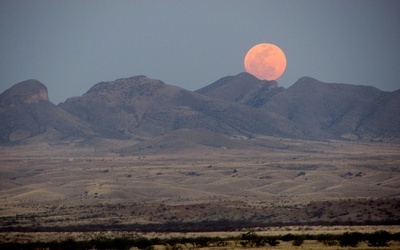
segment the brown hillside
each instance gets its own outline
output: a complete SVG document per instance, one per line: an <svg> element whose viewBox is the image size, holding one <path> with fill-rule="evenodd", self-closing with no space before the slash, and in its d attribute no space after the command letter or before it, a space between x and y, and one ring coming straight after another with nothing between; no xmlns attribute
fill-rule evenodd
<svg viewBox="0 0 400 250"><path fill-rule="evenodd" d="M284 135L279 128L280 121L267 113L242 105L212 98L177 87L168 85L158 80L151 79L144 76L131 77L110 82L105 82L97 84L81 97L70 98L59 106L84 121L100 127L113 128L127 135L159 135L180 129L201 129L230 135L243 134L250 136L254 133L277 135Z"/></svg>

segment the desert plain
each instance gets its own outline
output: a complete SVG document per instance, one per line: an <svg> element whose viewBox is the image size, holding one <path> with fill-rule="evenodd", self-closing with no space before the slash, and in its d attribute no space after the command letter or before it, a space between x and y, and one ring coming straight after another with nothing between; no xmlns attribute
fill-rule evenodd
<svg viewBox="0 0 400 250"><path fill-rule="evenodd" d="M278 232L296 228L302 230L316 226L326 226L327 230L340 226L365 226L370 225L393 232L397 231L400 219L400 143L395 141L304 140L262 136L247 138L241 137L207 138L207 134L202 134L195 145L183 139L167 137L162 140L147 140L145 144L132 140L88 140L80 138L70 139L52 144L38 136L21 143L12 143L0 148L0 212L0 224L3 232L19 231L36 232L94 231L165 232L213 232L246 230L250 228L267 229Z"/></svg>

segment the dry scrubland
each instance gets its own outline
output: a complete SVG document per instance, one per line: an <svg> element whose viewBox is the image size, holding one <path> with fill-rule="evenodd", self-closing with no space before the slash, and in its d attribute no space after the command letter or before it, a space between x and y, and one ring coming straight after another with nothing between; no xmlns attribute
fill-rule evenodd
<svg viewBox="0 0 400 250"><path fill-rule="evenodd" d="M24 144L14 144L0 147L0 225L4 232L0 235L3 240L16 236L10 231L94 231L111 230L130 231L212 231L245 230L251 227L268 228L267 232L274 234L296 231L291 225L296 225L309 232L315 230L311 225L349 225L353 224L388 225L400 225L400 142L307 141L267 137L252 139L232 139L245 141L249 145L258 145L241 150L225 147L197 146L165 154L150 147L146 150L130 152L124 149L136 143L132 141L105 140L88 142L80 139L54 144L42 143L39 137ZM382 226L384 230L398 232L398 227ZM35 238L34 234L21 233L22 237ZM335 227L327 227L328 231Z"/></svg>

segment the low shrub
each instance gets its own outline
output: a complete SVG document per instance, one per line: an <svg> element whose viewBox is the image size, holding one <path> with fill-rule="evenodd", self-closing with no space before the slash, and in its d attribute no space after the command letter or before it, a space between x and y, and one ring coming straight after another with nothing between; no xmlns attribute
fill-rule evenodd
<svg viewBox="0 0 400 250"><path fill-rule="evenodd" d="M368 238L368 246L375 247L385 247L389 245L388 243L391 239L391 234L383 230L381 230L369 235Z"/></svg>
<svg viewBox="0 0 400 250"><path fill-rule="evenodd" d="M357 247L357 246L362 240L362 234L358 233L350 233L346 232L338 237L339 245L343 247L349 247L347 246L353 247Z"/></svg>
<svg viewBox="0 0 400 250"><path fill-rule="evenodd" d="M295 235L289 233L289 234L284 235L280 237L281 240L286 242L295 240L295 239L299 237Z"/></svg>
<svg viewBox="0 0 400 250"><path fill-rule="evenodd" d="M304 242L304 238L302 237L298 237L292 241L292 245L295 246L301 246Z"/></svg>
<svg viewBox="0 0 400 250"><path fill-rule="evenodd" d="M264 237L256 234L257 233L251 232L249 232L245 234L242 234L242 240L244 240L248 242L251 248L252 247L258 247L265 246L266 244Z"/></svg>
<svg viewBox="0 0 400 250"><path fill-rule="evenodd" d="M270 245L271 246L276 246L280 244L280 243L277 238L278 237L266 237L265 239L266 243Z"/></svg>

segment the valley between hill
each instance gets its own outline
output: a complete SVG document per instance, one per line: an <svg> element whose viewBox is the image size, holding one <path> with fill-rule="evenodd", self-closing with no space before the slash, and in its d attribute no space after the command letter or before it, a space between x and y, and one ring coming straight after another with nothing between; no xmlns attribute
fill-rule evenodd
<svg viewBox="0 0 400 250"><path fill-rule="evenodd" d="M146 144L132 140L121 140L103 139L89 141L81 138L70 139L51 144L42 138L47 133L27 140L23 143L15 143L0 147L0 212L0 226L3 231L23 230L32 231L85 231L108 230L152 231L213 231L236 230L242 228L299 225L397 225L400 221L400 144L394 141L378 142L321 140L303 140L264 136L249 138L225 138L217 144L197 142L189 147L168 144L171 151L164 152L160 149L169 139L146 140ZM179 144L188 145L182 138ZM243 145L235 149L234 144Z"/></svg>

